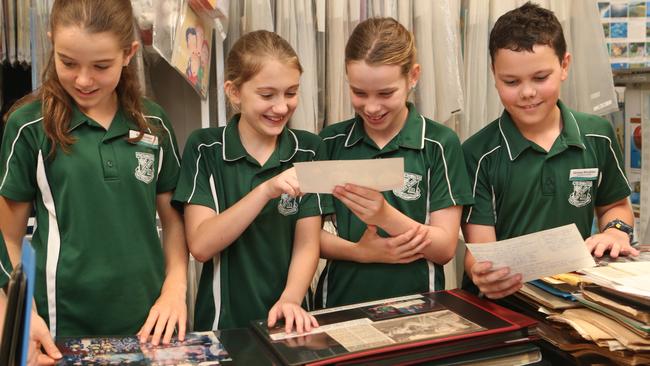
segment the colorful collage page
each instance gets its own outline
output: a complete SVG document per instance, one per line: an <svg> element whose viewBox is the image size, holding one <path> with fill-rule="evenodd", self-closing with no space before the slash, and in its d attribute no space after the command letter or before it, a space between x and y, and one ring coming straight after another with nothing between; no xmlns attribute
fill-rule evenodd
<svg viewBox="0 0 650 366"><path fill-rule="evenodd" d="M64 356L57 366L70 366L99 365L105 366L140 365L163 366L188 366L199 365L204 366L219 365L221 361L230 361L230 356L213 332L197 332L187 334L184 341L172 340L171 344L154 346L150 344L140 344L138 338L133 336L125 337L81 338L68 338L57 340L57 345Z"/></svg>

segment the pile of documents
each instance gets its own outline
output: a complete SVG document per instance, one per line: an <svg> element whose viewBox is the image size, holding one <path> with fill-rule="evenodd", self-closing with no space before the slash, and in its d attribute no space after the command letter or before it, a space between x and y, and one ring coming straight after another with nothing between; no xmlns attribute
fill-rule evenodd
<svg viewBox="0 0 650 366"><path fill-rule="evenodd" d="M650 364L650 263L647 259L649 251L642 254L641 259L630 257L600 261L599 266L581 269L579 274L565 274L548 277L528 283L514 296L545 314L547 319L554 323L557 329L565 329L559 338L555 332L548 332L547 340L578 358L599 357L620 365L633 365ZM543 338L545 332L540 332Z"/></svg>

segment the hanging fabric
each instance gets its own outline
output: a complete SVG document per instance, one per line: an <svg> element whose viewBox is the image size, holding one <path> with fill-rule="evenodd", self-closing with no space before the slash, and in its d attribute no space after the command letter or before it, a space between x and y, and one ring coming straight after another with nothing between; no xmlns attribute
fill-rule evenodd
<svg viewBox="0 0 650 366"><path fill-rule="evenodd" d="M327 3L327 24L326 35L327 39L326 64L327 69L326 102L326 126L335 123L354 117L354 112L350 100L349 89L346 78L344 54L345 45L353 28L360 22L361 2L358 0L332 0Z"/></svg>
<svg viewBox="0 0 650 366"><path fill-rule="evenodd" d="M415 35L418 51L418 61L422 66L421 78L416 90L416 104L420 112L426 116L441 122L448 121L453 113L460 111L463 107L463 96L459 60L461 60L458 18L459 14L452 14L452 9L458 9L456 5L452 5L456 0L425 2L418 1L414 2L414 21Z"/></svg>
<svg viewBox="0 0 650 366"><path fill-rule="evenodd" d="M301 77L299 92L299 103L289 123L290 127L305 130L314 133L318 133L318 93L317 68L312 66L317 65L316 36L316 26L314 22L315 10L311 1L307 0L276 0L276 32L291 44L298 55L303 68L303 73Z"/></svg>
<svg viewBox="0 0 650 366"><path fill-rule="evenodd" d="M573 55L568 78L562 85L561 98L566 104L579 111L599 115L604 115L618 110L618 104L613 82L613 77L598 9L597 1L593 0L585 1L573 1L551 0L549 9L555 12L563 26L568 52Z"/></svg>
<svg viewBox="0 0 650 366"><path fill-rule="evenodd" d="M242 30L244 34L256 30L265 30L273 32L274 31L273 16L271 5L269 0L244 0L244 14L242 22Z"/></svg>

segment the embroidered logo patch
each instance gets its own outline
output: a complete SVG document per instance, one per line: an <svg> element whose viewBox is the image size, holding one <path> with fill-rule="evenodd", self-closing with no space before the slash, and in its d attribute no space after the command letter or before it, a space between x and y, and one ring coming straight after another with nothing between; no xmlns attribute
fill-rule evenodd
<svg viewBox="0 0 650 366"><path fill-rule="evenodd" d="M576 180L572 181L573 187L573 191L570 195L568 199L569 203L576 207L583 207L591 202L591 196L590 192L593 182L586 180Z"/></svg>
<svg viewBox="0 0 650 366"><path fill-rule="evenodd" d="M153 170L154 162L154 156L152 153L140 152L136 152L135 154L138 161L138 165L135 170L135 177L139 180L143 182L148 184L153 180L154 176L154 168Z"/></svg>
<svg viewBox="0 0 650 366"><path fill-rule="evenodd" d="M298 212L299 205L297 199L285 193L283 193L280 198L278 205L278 212L285 216L292 215Z"/></svg>
<svg viewBox="0 0 650 366"><path fill-rule="evenodd" d="M393 192L396 196L408 201L417 200L421 195L421 191L418 183L422 180L422 176L412 173L404 172L404 185L399 189L394 189Z"/></svg>

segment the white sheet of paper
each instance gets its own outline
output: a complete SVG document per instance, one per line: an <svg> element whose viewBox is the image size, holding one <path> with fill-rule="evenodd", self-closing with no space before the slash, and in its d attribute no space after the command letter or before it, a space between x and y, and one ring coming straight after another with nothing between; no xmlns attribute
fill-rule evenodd
<svg viewBox="0 0 650 366"><path fill-rule="evenodd" d="M471 244L466 244L469 250L478 261L491 261L494 268L510 267L510 274L521 273L523 282L595 266L595 262L588 250L575 224L568 225L491 243Z"/></svg>
<svg viewBox="0 0 650 366"><path fill-rule="evenodd" d="M344 160L301 162L294 163L301 192L306 193L332 193L335 186L349 183L381 191L385 191L404 187L404 165L403 158L390 158L388 159Z"/></svg>

